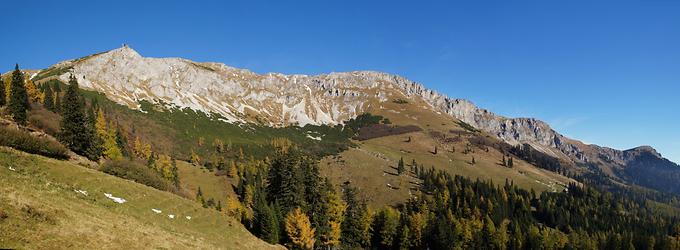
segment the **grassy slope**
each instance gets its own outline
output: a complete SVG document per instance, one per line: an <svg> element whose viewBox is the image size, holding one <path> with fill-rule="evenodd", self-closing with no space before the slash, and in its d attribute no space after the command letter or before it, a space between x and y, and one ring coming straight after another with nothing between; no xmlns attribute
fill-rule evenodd
<svg viewBox="0 0 680 250"><path fill-rule="evenodd" d="M565 185L573 180L558 174L538 168L518 159L514 159L514 169L501 166L502 153L492 148L488 152L476 147L474 153L462 154L466 141L446 144L436 140L428 132L435 131L450 135L450 131L465 131L454 118L436 112L423 103L402 103L386 102L372 106L369 112L387 117L395 124L420 126L425 131L377 138L356 143L360 147L341 153L339 157L325 157L321 163L322 173L338 184L349 181L361 188L371 204L378 206L396 204L409 197L410 190L417 181L412 174L396 176L397 161L403 156L408 170L413 159L428 168L433 166L451 173L481 179L489 179L499 185L504 183L507 178L521 187L538 191L562 191ZM436 145L438 149L438 154L431 154ZM457 148L455 152L447 152L453 146ZM474 155L476 164L470 164ZM406 142L410 135L412 142ZM397 188L390 188L388 184Z"/></svg>
<svg viewBox="0 0 680 250"><path fill-rule="evenodd" d="M196 194L199 186L204 194L205 199L213 198L217 201L221 201L223 208L225 204L226 197L231 196L236 196L233 190L232 186L237 184L235 180L226 176L217 176L212 172L205 169L206 168L199 167L183 161L178 161L177 164L178 170L180 177L180 184L183 190L187 190L191 193L192 197Z"/></svg>
<svg viewBox="0 0 680 250"><path fill-rule="evenodd" d="M70 163L27 154L5 148L0 148L0 187L0 208L7 217L0 220L0 248L133 248L214 248L237 249L251 248L260 249L272 247L254 237L235 220L210 209L203 209L195 202L164 192ZM121 204L114 203L103 195L104 191L115 196L126 198L128 202ZM89 192L88 196L76 193L73 189L80 189ZM164 213L159 215L152 212L152 208L160 209ZM177 215L176 219L170 219L166 216L171 213ZM192 220L187 220L184 216L192 216Z"/></svg>

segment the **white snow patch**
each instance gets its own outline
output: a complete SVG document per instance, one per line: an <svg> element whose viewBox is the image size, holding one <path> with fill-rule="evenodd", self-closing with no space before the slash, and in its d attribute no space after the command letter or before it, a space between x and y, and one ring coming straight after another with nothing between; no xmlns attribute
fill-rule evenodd
<svg viewBox="0 0 680 250"><path fill-rule="evenodd" d="M175 215L171 214L167 216L171 219L174 219L175 217Z"/></svg>
<svg viewBox="0 0 680 250"><path fill-rule="evenodd" d="M75 189L74 191L83 195L88 196L88 192L84 190Z"/></svg>
<svg viewBox="0 0 680 250"><path fill-rule="evenodd" d="M115 197L111 194L107 193L103 194L108 198L112 200L117 203L121 204L127 202L125 199L119 197Z"/></svg>
<svg viewBox="0 0 680 250"><path fill-rule="evenodd" d="M10 166L9 169L9 170L14 171L16 171L16 169L14 169L14 168Z"/></svg>
<svg viewBox="0 0 680 250"><path fill-rule="evenodd" d="M154 213L158 214L162 213L162 211L157 209L151 209Z"/></svg>
<svg viewBox="0 0 680 250"><path fill-rule="evenodd" d="M307 134L306 137L313 140L321 141L323 139L319 136L320 137L315 137L311 135Z"/></svg>
<svg viewBox="0 0 680 250"><path fill-rule="evenodd" d="M184 217L188 220L192 220L190 219L193 217L189 216Z"/></svg>

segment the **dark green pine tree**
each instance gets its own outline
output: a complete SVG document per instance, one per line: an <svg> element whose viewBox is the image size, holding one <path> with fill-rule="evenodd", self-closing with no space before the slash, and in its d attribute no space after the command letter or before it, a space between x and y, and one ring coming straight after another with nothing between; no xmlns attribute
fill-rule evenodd
<svg viewBox="0 0 680 250"><path fill-rule="evenodd" d="M510 157L507 163L508 167L512 168L514 164L513 162L513 158L511 157Z"/></svg>
<svg viewBox="0 0 680 250"><path fill-rule="evenodd" d="M27 111L29 108L29 104L27 92L25 88L24 81L24 76L20 69L17 63L15 69L12 75L12 79L10 87L10 98L8 103L10 113L15 121L20 124L25 125L27 118Z"/></svg>
<svg viewBox="0 0 680 250"><path fill-rule="evenodd" d="M401 175L405 170L404 162L403 157L401 157L398 163L397 170L399 175Z"/></svg>
<svg viewBox="0 0 680 250"><path fill-rule="evenodd" d="M6 101L5 84L3 79L2 81L2 76L0 73L0 106L2 106L6 105Z"/></svg>
<svg viewBox="0 0 680 250"><path fill-rule="evenodd" d="M59 82L55 81L52 88L54 93L54 104L53 111L57 113L60 113L61 111L61 87L59 84Z"/></svg>
<svg viewBox="0 0 680 250"><path fill-rule="evenodd" d="M297 207L306 208L304 179L303 174L303 170L301 166L302 156L297 152L291 150L287 153L282 153L276 156L272 162L267 181L268 184L267 189L268 197L270 202L278 201L281 207L282 214L286 214Z"/></svg>
<svg viewBox="0 0 680 250"><path fill-rule="evenodd" d="M83 155L92 160L97 160L99 156L96 149L94 132L88 122L85 112L85 104L79 92L79 87L75 78L71 76L69 81L69 85L64 96L63 104L61 108L62 113L61 130L59 137L60 141L76 153L82 155Z"/></svg>
<svg viewBox="0 0 680 250"><path fill-rule="evenodd" d="M179 188L180 183L179 176L176 159L173 158L172 161L172 170L171 168L172 174L172 180L175 187Z"/></svg>
<svg viewBox="0 0 680 250"><path fill-rule="evenodd" d="M367 211L366 204L357 197L357 189L345 184L343 192L343 197L347 205L346 211L344 217L343 223L341 225L341 238L344 246L348 249L353 249L360 248L364 242L362 227L362 219Z"/></svg>
<svg viewBox="0 0 680 250"><path fill-rule="evenodd" d="M255 218L255 228L256 232L260 238L272 244L277 244L279 241L279 236L281 235L280 226L279 220L274 209L274 207L267 205L266 201L263 196L260 195L257 200L254 208Z"/></svg>
<svg viewBox="0 0 680 250"><path fill-rule="evenodd" d="M61 106L62 108L61 101L61 97L60 92L55 92L55 94L54 99L55 97L53 111L56 113L61 113Z"/></svg>
<svg viewBox="0 0 680 250"><path fill-rule="evenodd" d="M43 105L47 110L54 111L54 100L53 98L54 94L51 87L50 88L49 84L43 84L44 91L44 95L45 97L43 101Z"/></svg>

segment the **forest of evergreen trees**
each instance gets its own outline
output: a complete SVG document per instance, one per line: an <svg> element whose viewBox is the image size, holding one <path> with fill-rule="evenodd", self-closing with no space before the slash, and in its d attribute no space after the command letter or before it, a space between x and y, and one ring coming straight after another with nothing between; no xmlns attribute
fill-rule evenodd
<svg viewBox="0 0 680 250"><path fill-rule="evenodd" d="M499 186L487 181L474 181L462 176L452 176L444 172L415 166L407 173L418 177L422 182L419 188L420 192L405 203L395 207L371 208L362 198L361 191L349 184L334 188L330 182L321 178L314 160L291 147L279 151L273 159L261 162L256 166L239 167L239 183L236 190L240 198L240 205L233 212L254 234L271 243L281 243L297 249L326 248L429 249L677 249L680 245L680 220L661 213L647 203L629 198L625 195L602 192L590 187L570 185L567 192L538 194L520 188L509 182Z"/></svg>

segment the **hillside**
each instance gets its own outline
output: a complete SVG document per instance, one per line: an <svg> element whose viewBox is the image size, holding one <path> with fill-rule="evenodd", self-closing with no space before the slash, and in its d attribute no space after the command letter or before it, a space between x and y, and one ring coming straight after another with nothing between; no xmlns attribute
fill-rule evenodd
<svg viewBox="0 0 680 250"><path fill-rule="evenodd" d="M127 45L113 50L59 63L34 75L33 79L37 82L59 79L64 82L71 74L75 75L83 87L103 94L112 101L140 111L143 101L167 107L186 108L212 115L217 120L233 124L255 124L267 126L282 127L289 125L331 125L340 124L365 112L373 112L396 100L418 103L417 109L429 110L437 116L435 120L446 121L455 118L483 131L512 146L527 144L548 156L560 159L571 172L591 171L590 166L596 167L614 181L640 185L658 190L678 192L678 186L665 176L657 174L656 165L636 159L636 155L605 147L585 144L577 140L563 136L544 122L531 118L507 118L476 106L468 100L451 98L402 77L379 72L363 71L323 74L314 76L302 75L287 75L275 73L259 74L243 69L238 69L219 63L201 63L179 58L145 58ZM635 171L646 175L664 179L665 186L652 185L625 170L630 164L644 162L646 166ZM403 117L407 117L416 110L410 109L404 111ZM680 172L680 167L676 165L669 170L674 173ZM659 160L663 160L663 156L654 153Z"/></svg>
<svg viewBox="0 0 680 250"><path fill-rule="evenodd" d="M236 220L211 209L205 209L195 202L139 184L112 176L65 161L61 161L24 153L2 147L0 151L0 192L0 245L4 248L59 248L63 249L84 248L110 249L175 248L228 249L258 249L275 248L254 237ZM115 197L124 198L127 202L120 204L106 197L104 193L109 193ZM152 209L162 210L160 214L156 214Z"/></svg>

